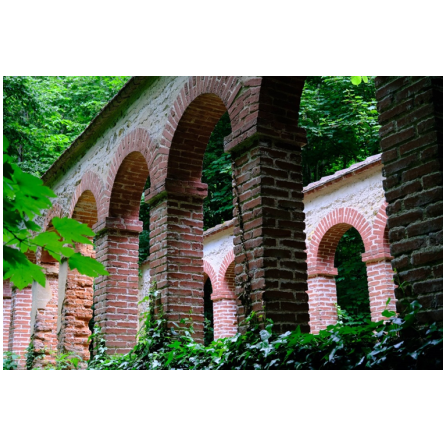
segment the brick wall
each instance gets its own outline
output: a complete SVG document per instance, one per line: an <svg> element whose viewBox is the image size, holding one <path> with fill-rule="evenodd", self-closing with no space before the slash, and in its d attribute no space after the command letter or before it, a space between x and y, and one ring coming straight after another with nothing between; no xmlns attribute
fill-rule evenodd
<svg viewBox="0 0 446 446"><path fill-rule="evenodd" d="M233 163L236 189L234 201L234 212L236 219L235 238L234 242L236 285L236 294L240 296L247 295L252 305L252 310L275 321L277 330L283 332L301 325L303 330L309 330L308 301L306 279L306 264L302 183L301 184L300 147L258 135L246 152L236 152ZM241 298L244 308L239 308L239 318L249 311Z"/></svg>
<svg viewBox="0 0 446 446"><path fill-rule="evenodd" d="M34 362L33 367L42 367L50 363L54 363L57 349L57 328L58 306L58 281L59 263L48 264L42 263L41 265L44 269L46 284L50 292L49 300L37 303L37 296L33 294L33 307L36 306L35 311L35 315L34 326L32 328L34 351L41 354Z"/></svg>
<svg viewBox="0 0 446 446"><path fill-rule="evenodd" d="M12 293L11 284L9 280L4 280L3 283L3 352L8 351L9 333L10 327L11 305L11 299Z"/></svg>
<svg viewBox="0 0 446 446"><path fill-rule="evenodd" d="M8 345L8 350L20 356L18 363L18 369L24 369L26 364L25 356L26 350L30 342L30 328L32 299L32 290L30 286L20 290L14 287L12 291L10 325Z"/></svg>
<svg viewBox="0 0 446 446"><path fill-rule="evenodd" d="M406 286L397 288L398 310L403 312L407 303L416 298L421 302L423 308L419 315L419 322L437 321L442 323L443 315L442 291L443 287L443 195L442 140L443 136L442 121L442 77L377 77L376 82L380 129L385 194L388 205L387 209L389 233L393 267L397 269L400 282L406 282Z"/></svg>

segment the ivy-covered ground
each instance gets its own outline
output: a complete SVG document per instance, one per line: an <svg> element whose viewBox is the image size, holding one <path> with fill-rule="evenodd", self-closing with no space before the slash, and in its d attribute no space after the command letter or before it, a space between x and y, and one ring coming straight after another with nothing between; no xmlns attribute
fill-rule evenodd
<svg viewBox="0 0 446 446"><path fill-rule="evenodd" d="M295 331L282 334L274 334L272 321L259 321L254 312L245 321L245 333L211 342L208 346L195 342L192 337L192 328L167 328L166 320L162 317L155 319L152 304L144 315L144 322L136 345L129 354L118 356L108 356L104 341L97 326L92 336L95 346L95 352L88 366L91 370L157 370L178 369L182 370L303 369L443 369L443 340L442 329L434 323L428 326L420 326L416 324L416 316L421 306L414 300L403 319L387 309L383 314L388 320L374 323L346 325L344 317L340 317L337 325L329 327L316 335L301 332L299 326Z"/></svg>

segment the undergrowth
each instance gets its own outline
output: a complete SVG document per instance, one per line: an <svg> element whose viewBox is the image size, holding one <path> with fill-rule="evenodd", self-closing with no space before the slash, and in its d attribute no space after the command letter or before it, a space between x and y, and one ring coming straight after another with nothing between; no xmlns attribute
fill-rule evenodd
<svg viewBox="0 0 446 446"><path fill-rule="evenodd" d="M294 331L283 334L274 334L272 321L261 324L256 313L252 312L245 322L247 326L246 333L214 341L207 346L194 341L192 324L183 329L178 326L168 328L166 319L160 312L155 320L154 313L154 304L156 293L154 287L146 299L149 303L135 347L125 355L108 356L104 339L97 325L92 336L96 351L89 363L89 369L104 370L163 370L174 369L187 370L298 369L442 369L442 330L435 323L421 328L414 324L416 315L422 306L414 300L404 318L397 317L396 313L386 310L382 313L388 320L360 325L348 325L341 323L331 326L317 334L302 333L299 326ZM188 322L182 319L181 324Z"/></svg>

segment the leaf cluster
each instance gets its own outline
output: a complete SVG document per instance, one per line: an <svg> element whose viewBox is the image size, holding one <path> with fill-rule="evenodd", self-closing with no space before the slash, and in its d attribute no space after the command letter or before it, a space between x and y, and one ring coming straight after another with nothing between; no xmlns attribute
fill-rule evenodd
<svg viewBox="0 0 446 446"><path fill-rule="evenodd" d="M35 235L43 229L33 220L41 215L41 210L50 208L52 204L50 198L57 197L48 187L44 186L42 180L22 171L18 165L13 162L10 156L4 154L3 159L3 280L10 279L13 284L21 289L29 285L33 280L45 287L45 277L42 267L33 263L27 258L26 253L31 252L35 253L38 247L46 251L58 262L68 258L69 268L76 269L81 273L94 277L108 274L104 267L95 260L75 252L75 243L93 244L90 238L94 236L93 232L86 224L82 224L72 219L54 217L51 223L55 231L48 231ZM8 141L4 137L4 147L8 147Z"/></svg>

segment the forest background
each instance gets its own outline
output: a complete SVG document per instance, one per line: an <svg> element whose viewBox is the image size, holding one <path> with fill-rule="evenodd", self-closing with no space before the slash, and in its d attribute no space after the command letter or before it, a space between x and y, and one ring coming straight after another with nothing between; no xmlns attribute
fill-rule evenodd
<svg viewBox="0 0 446 446"><path fill-rule="evenodd" d="M5 76L3 80L3 131L9 142L7 153L24 172L40 177L83 131L92 120L130 78L129 76L37 76ZM307 130L308 143L302 151L303 186L351 165L379 152L378 133L379 128L373 76L368 78L369 82L353 85L350 76L315 76L307 78L301 101L299 126ZM231 132L229 117L225 114L214 129L205 153L202 180L209 188L209 194L204 203L204 229L210 228L232 218L232 186L230 156L223 151L223 138ZM338 303L347 314L347 323L367 321L370 317L366 271L360 255L364 248L359 232L352 228L345 234L338 247L335 264L338 269L337 285ZM144 228L140 238L140 261L146 260L149 252L149 206L142 201L140 215Z"/></svg>

